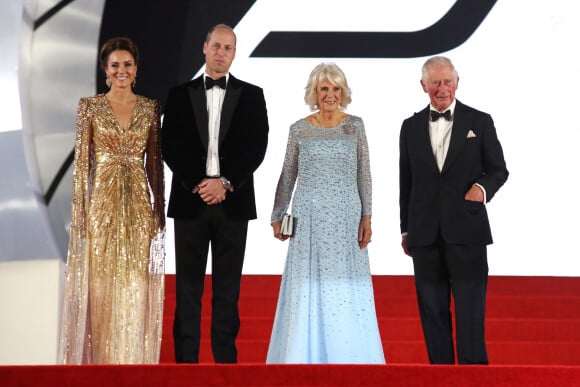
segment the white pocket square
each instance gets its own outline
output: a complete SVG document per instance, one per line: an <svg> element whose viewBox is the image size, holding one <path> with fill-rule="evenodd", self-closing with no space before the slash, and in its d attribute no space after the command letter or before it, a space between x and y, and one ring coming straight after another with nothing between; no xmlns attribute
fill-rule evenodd
<svg viewBox="0 0 580 387"><path fill-rule="evenodd" d="M466 137L467 138L475 138L476 136L476 134L471 130L470 129Z"/></svg>

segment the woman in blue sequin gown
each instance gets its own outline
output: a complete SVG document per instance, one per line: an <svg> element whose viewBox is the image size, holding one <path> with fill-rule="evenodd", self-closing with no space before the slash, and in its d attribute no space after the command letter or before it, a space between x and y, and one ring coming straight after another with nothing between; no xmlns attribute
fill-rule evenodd
<svg viewBox="0 0 580 387"><path fill-rule="evenodd" d="M371 237L371 193L372 189L368 148L362 119L342 112L351 100L350 91L343 73L334 63L322 63L312 71L306 90L305 101L315 113L291 125L283 168L279 179L271 220L275 238L285 241L288 237L281 234L281 219L292 201L292 214L294 218L294 234L290 241L266 363L337 363L380 364L385 362L377 321L367 247Z"/></svg>

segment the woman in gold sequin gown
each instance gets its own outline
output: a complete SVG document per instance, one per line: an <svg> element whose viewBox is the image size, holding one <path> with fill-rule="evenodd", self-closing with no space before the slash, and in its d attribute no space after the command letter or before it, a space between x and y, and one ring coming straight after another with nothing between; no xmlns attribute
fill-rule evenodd
<svg viewBox="0 0 580 387"><path fill-rule="evenodd" d="M133 42L125 38L113 38L102 46L100 56L101 66L105 72L110 89L107 93L80 99L78 109L74 167L72 212L59 359L66 364L93 363L106 364L139 363L158 363L160 350L164 284L164 229L163 166L160 149L160 124L158 104L154 101L134 94L132 90L137 70L138 52Z"/></svg>

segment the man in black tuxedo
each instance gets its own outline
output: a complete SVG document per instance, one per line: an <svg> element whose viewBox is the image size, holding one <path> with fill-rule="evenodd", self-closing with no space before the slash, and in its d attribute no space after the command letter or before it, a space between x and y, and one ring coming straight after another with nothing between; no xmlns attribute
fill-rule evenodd
<svg viewBox="0 0 580 387"><path fill-rule="evenodd" d="M202 47L206 61L204 75L170 90L165 106L163 125L163 158L173 173L167 216L174 218L176 266L176 306L174 326L175 357L177 362L199 363L201 305L209 246L212 254L212 310L211 339L214 358L217 363L237 363L237 351L235 343L240 327L238 303L248 224L256 215L253 174L265 157L269 130L265 100L262 89L238 79L228 72L235 55L236 37L231 27L221 24L211 28Z"/></svg>
<svg viewBox="0 0 580 387"><path fill-rule="evenodd" d="M455 364L450 307L450 297L453 292L456 315L457 357L460 364L488 364L484 330L485 306L488 271L486 245L491 244L492 238L485 203L490 200L507 179L508 175L502 149L491 116L468 106L454 99L459 77L449 58L438 56L427 60L423 66L421 85L430 98L430 106L403 121L400 136L400 215L403 250L413 258L416 288L422 325L431 364Z"/></svg>

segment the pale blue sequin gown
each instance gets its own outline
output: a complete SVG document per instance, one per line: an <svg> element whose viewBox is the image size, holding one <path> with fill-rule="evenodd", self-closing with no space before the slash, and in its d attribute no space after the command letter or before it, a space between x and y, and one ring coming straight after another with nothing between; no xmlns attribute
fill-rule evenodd
<svg viewBox="0 0 580 387"><path fill-rule="evenodd" d="M295 218L295 235L290 241L266 363L349 363L368 364L385 362L377 321L367 248L360 250L357 239L359 223L362 215L371 214L371 181L368 148L362 119L350 115L341 124L333 128L319 128L302 119L291 125L284 165L276 192L272 221L281 220L289 205L294 187L296 187L292 201L292 213Z"/></svg>

